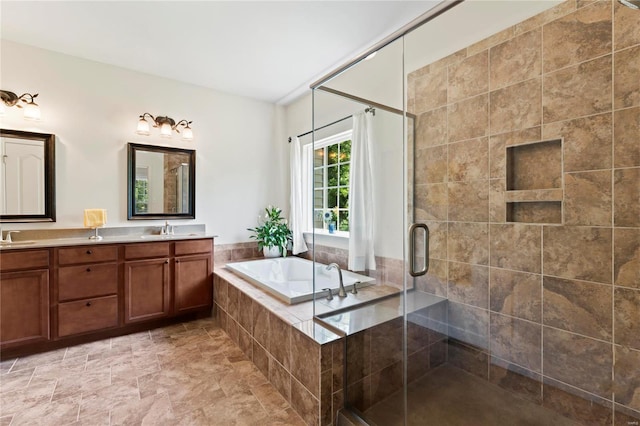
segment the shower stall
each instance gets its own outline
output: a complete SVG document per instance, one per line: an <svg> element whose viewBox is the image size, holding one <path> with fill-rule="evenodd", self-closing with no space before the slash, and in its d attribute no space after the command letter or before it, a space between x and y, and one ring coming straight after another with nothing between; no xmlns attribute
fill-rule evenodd
<svg viewBox="0 0 640 426"><path fill-rule="evenodd" d="M375 278L376 297L358 305L349 294L339 310L328 310L324 294L317 288L313 308L316 318L343 336L344 381L334 377L331 395L337 406L370 424L385 425L637 425L640 419L640 157L638 149L640 129L640 13L617 2L539 2L523 16L517 9L523 2L447 2L382 42L355 61L313 84L313 150L323 150L326 138L349 129L351 122L340 118L370 109L371 181L365 196L372 201L375 263L355 272ZM314 259L350 270L349 250L319 230L313 237ZM327 180L314 180L316 211L326 208ZM503 19L503 27L487 35L483 21Z"/></svg>

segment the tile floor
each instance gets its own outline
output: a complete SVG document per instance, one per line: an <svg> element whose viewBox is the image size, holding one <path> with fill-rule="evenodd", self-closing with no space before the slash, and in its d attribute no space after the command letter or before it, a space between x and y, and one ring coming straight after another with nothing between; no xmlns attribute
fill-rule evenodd
<svg viewBox="0 0 640 426"><path fill-rule="evenodd" d="M138 425L304 425L303 421L277 391L219 327L213 319L203 319L135 334L113 338L21 358L7 360L0 362L0 426L33 425Z"/></svg>
<svg viewBox="0 0 640 426"><path fill-rule="evenodd" d="M555 412L526 400L455 367L444 365L433 370L422 378L410 384L407 390L407 406L409 414L406 424L412 426L422 426L428 423L436 425L463 425L486 426L506 425L513 426L580 426L581 424L573 421ZM365 417L379 425L392 426L401 426L405 425L402 410L397 409L402 406L403 392L398 392L389 398L374 406L365 413Z"/></svg>

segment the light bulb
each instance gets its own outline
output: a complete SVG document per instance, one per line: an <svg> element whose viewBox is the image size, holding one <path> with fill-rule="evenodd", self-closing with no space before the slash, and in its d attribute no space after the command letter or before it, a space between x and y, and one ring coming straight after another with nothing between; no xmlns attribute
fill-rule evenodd
<svg viewBox="0 0 640 426"><path fill-rule="evenodd" d="M193 133L191 128L189 127L185 127L183 131L183 139L188 140L192 140L193 138Z"/></svg>
<svg viewBox="0 0 640 426"><path fill-rule="evenodd" d="M172 128L170 124L166 122L162 124L160 128L160 132L162 137L171 137Z"/></svg>
<svg viewBox="0 0 640 426"><path fill-rule="evenodd" d="M23 108L24 110L23 115L24 113L24 118L28 120L40 120L41 116L41 113L38 105L31 101L26 104Z"/></svg>
<svg viewBox="0 0 640 426"><path fill-rule="evenodd" d="M138 123L136 133L142 135L149 135L150 133L150 129L149 124L145 119L141 118L140 119Z"/></svg>

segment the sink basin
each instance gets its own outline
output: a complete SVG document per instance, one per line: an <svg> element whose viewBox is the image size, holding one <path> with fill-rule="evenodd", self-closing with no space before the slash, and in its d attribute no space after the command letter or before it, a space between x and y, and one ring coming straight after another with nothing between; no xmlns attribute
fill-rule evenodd
<svg viewBox="0 0 640 426"><path fill-rule="evenodd" d="M10 247L24 245L28 245L33 244L36 242L33 240L25 240L23 241L14 241L12 242L0 241L0 247Z"/></svg>

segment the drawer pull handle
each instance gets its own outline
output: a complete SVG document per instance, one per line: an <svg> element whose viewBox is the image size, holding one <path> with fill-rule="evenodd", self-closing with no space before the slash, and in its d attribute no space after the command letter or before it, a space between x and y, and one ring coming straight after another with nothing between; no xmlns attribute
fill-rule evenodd
<svg viewBox="0 0 640 426"><path fill-rule="evenodd" d="M92 305L91 302L86 302L86 306L89 307Z"/></svg>
<svg viewBox="0 0 640 426"><path fill-rule="evenodd" d="M91 268L86 268L86 272L91 272Z"/></svg>
<svg viewBox="0 0 640 426"><path fill-rule="evenodd" d="M92 254L92 250L87 250L86 253L87 254L89 255Z"/></svg>

